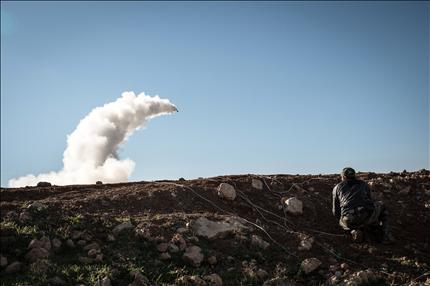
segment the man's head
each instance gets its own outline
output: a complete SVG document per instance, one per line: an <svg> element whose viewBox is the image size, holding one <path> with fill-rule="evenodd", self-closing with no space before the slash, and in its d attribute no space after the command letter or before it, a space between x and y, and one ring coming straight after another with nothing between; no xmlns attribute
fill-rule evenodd
<svg viewBox="0 0 430 286"><path fill-rule="evenodd" d="M348 180L355 179L355 174L356 174L354 169L350 167L347 167L343 169L341 173L342 180Z"/></svg>

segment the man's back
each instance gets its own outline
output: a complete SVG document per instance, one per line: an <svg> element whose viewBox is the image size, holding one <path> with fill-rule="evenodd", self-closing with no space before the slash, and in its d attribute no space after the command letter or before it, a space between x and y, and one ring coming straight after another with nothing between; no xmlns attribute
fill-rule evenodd
<svg viewBox="0 0 430 286"><path fill-rule="evenodd" d="M373 210L374 206L373 202L370 196L370 190L367 184L363 181L356 179L352 179L343 181L335 186L333 190L333 211L336 216L342 216L351 211L357 208L362 207L367 210Z"/></svg>

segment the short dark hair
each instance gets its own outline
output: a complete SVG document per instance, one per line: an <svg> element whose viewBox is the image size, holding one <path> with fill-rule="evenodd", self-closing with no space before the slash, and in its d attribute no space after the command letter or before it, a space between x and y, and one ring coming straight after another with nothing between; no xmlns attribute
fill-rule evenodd
<svg viewBox="0 0 430 286"><path fill-rule="evenodd" d="M356 173L354 169L350 167L346 167L342 170L341 174L342 178L350 179L354 179Z"/></svg>

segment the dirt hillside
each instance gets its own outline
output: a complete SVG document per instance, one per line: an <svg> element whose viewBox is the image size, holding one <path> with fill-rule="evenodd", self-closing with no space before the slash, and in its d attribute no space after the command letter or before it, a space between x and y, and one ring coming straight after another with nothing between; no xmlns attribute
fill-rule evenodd
<svg viewBox="0 0 430 286"><path fill-rule="evenodd" d="M368 236L363 243L352 242L350 235L340 229L331 212L331 191L340 180L339 175L238 175L189 180L62 186L29 187L16 189L1 188L1 285L267 285L430 285L430 170L386 174L358 173L359 177L369 183L375 200L382 200L390 210L396 244L388 245L380 244L375 237Z"/></svg>

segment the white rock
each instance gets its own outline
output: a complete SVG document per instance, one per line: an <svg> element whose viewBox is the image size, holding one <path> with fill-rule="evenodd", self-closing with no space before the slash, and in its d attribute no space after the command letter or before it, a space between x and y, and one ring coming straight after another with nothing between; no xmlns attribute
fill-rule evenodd
<svg viewBox="0 0 430 286"><path fill-rule="evenodd" d="M285 207L287 212L294 215L301 215L303 212L303 205L302 201L295 197L288 198L290 199L285 200Z"/></svg>
<svg viewBox="0 0 430 286"><path fill-rule="evenodd" d="M204 258L204 256L201 252L201 248L197 246L190 246L185 249L185 253L183 255L183 259L188 262L197 267L200 266L200 265Z"/></svg>
<svg viewBox="0 0 430 286"><path fill-rule="evenodd" d="M5 267L8 263L8 262L7 258L2 255L0 255L0 267Z"/></svg>
<svg viewBox="0 0 430 286"><path fill-rule="evenodd" d="M307 274L312 272L316 270L322 263L319 259L315 258L310 258L303 260L301 264L301 269Z"/></svg>
<svg viewBox="0 0 430 286"><path fill-rule="evenodd" d="M259 247L263 249L265 249L271 245L260 237L256 235L252 235L251 240L251 244L255 246Z"/></svg>
<svg viewBox="0 0 430 286"><path fill-rule="evenodd" d="M211 274L203 277L204 280L208 282L208 285L215 286L222 286L223 284L222 278L217 274Z"/></svg>
<svg viewBox="0 0 430 286"><path fill-rule="evenodd" d="M255 179L253 178L251 183L253 188L254 188L258 190L263 190L263 182L261 180L257 179Z"/></svg>
<svg viewBox="0 0 430 286"><path fill-rule="evenodd" d="M299 248L297 249L302 251L306 250L306 251L311 249L313 245L314 239L313 237L304 237L300 242Z"/></svg>
<svg viewBox="0 0 430 286"><path fill-rule="evenodd" d="M204 217L201 217L195 220L190 223L190 227L198 236L203 237L207 239L212 240L219 238L223 238L232 233L239 232L248 228L244 226L241 222L230 217L228 220L217 222L219 221L211 221Z"/></svg>
<svg viewBox="0 0 430 286"><path fill-rule="evenodd" d="M236 191L232 185L225 183L221 183L218 187L217 191L219 196L228 200L234 200L236 197Z"/></svg>
<svg viewBox="0 0 430 286"><path fill-rule="evenodd" d="M129 221L125 221L127 222L124 222L118 225L113 229L113 233L114 235L118 235L121 232L125 230L134 228L134 225Z"/></svg>

